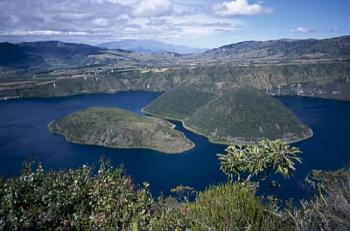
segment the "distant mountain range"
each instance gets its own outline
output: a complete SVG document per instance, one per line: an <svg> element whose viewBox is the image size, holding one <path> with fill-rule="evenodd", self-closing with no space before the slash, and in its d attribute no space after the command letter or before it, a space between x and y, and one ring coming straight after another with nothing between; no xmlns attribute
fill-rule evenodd
<svg viewBox="0 0 350 231"><path fill-rule="evenodd" d="M145 65L150 62L161 63L175 64L179 62L205 61L216 62L222 60L226 62L235 61L258 61L273 60L286 61L295 59L304 60L339 59L350 59L350 35L341 37L318 40L314 39L300 40L293 40L287 39L264 41L249 41L232 44L209 50L189 56L176 55L182 53L191 53L200 52L201 49L185 47L186 46L176 46L152 40L127 40L102 44L98 47L84 44L65 43L57 41L27 42L14 44L5 42L0 44L0 66L19 66L30 67L40 65L59 66L66 65L71 66L93 64L115 64L121 61L131 65ZM139 53L147 53L152 55L147 59L143 58Z"/></svg>
<svg viewBox="0 0 350 231"><path fill-rule="evenodd" d="M152 53L156 54L170 52L170 53L187 54L196 54L201 53L207 50L208 49L202 49L179 45L175 45L162 42L154 40L121 40L123 41L118 41L103 43L97 46L110 49L120 49L127 50L143 54L146 53Z"/></svg>
<svg viewBox="0 0 350 231"><path fill-rule="evenodd" d="M202 55L214 58L220 57L221 58L226 58L234 60L265 59L286 59L303 58L307 59L328 58L340 58L346 56L350 56L350 35L341 37L319 40L315 39L297 40L286 39L265 41L248 41L226 45L221 47L209 50Z"/></svg>

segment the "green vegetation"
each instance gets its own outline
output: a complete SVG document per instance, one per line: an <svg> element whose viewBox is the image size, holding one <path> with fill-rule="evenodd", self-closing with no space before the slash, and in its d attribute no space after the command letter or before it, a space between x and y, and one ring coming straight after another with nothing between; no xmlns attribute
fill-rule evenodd
<svg viewBox="0 0 350 231"><path fill-rule="evenodd" d="M295 226L295 230L299 231L320 230L350 230L350 167L342 169L333 172L321 171L313 171L308 180L319 190L319 196L310 201L306 201L302 202L302 207L299 209L290 209L293 211L289 211L289 215L291 216Z"/></svg>
<svg viewBox="0 0 350 231"><path fill-rule="evenodd" d="M238 184L234 185L224 185L211 187L204 192L198 194L195 202L179 202L172 198L154 200L151 196L146 182L142 187L136 187L128 177L124 175L122 169L113 169L108 163L102 162L95 176L91 167L84 166L78 169L55 172L45 172L40 164L34 172L31 165L26 164L21 176L12 179L0 181L0 230L7 230L213 230L239 230L250 227L254 230L270 230L280 218L272 213L266 211L273 208L264 204L255 194L254 188Z"/></svg>
<svg viewBox="0 0 350 231"><path fill-rule="evenodd" d="M288 141L294 141L311 137L312 131L304 125L288 110L277 100L256 89L242 88L233 90L226 92L222 95L216 95L201 91L194 88L180 88L165 93L144 109L144 111L153 115L169 118L177 120L181 120L186 128L203 135L207 136L212 142L225 143L244 143L255 142L263 138L276 139L282 139Z"/></svg>
<svg viewBox="0 0 350 231"><path fill-rule="evenodd" d="M193 188L186 186L179 186L171 191L179 197L153 198L149 191L149 185L145 182L142 187L134 185L129 177L125 175L122 169L114 169L108 162L102 161L97 172L85 165L79 168L59 171L45 171L40 164L34 169L34 164L26 163L20 176L9 179L0 179L0 230L156 230L234 230L271 231L349 230L350 194L350 169L345 169L334 172L326 172L314 171L309 178L319 191L319 195L312 200L302 202L302 207L292 207L282 208L277 205L276 199L269 196L256 196L259 184L252 182L249 177L243 182L229 182L223 185L211 186L202 192L198 192L193 201L188 201L188 196L193 193ZM222 163L221 168L229 175L238 172L252 175L265 172L271 169L288 177L294 168L294 162L299 160L296 155L299 150L280 141L272 141L266 140L259 145L246 145L244 154L239 147L229 147L225 158L220 157ZM238 165L233 164L234 168L226 168L228 162L237 163L246 155L257 155L257 158L252 158ZM242 155L231 155L237 151ZM268 157L266 162L261 156Z"/></svg>
<svg viewBox="0 0 350 231"><path fill-rule="evenodd" d="M235 184L227 184L209 187L206 191L197 193L195 201L179 204L171 198L162 201L161 212L153 223L154 230L232 230L291 230L290 227L280 225L284 218L281 213L273 203L263 203L261 199L255 195L255 187L251 185Z"/></svg>
<svg viewBox="0 0 350 231"><path fill-rule="evenodd" d="M109 164L102 162L97 174L93 174L91 167L84 166L74 170L61 171L55 172L45 172L40 164L34 172L31 165L26 164L21 176L8 180L2 180L0 186L0 230L140 230L144 229L149 222L151 214L152 199L149 193L147 184L140 189L136 189L130 179L124 175L121 169L114 170Z"/></svg>
<svg viewBox="0 0 350 231"><path fill-rule="evenodd" d="M154 114L158 115L164 118L176 119L177 120L182 120L188 117L198 109L203 106L214 97L214 94L207 92L202 91L194 87L181 87L166 92L153 101L151 104L144 109L147 113Z"/></svg>
<svg viewBox="0 0 350 231"><path fill-rule="evenodd" d="M92 108L76 112L50 123L48 128L52 133L63 135L65 139L71 142L85 144L97 145L118 148L148 148L157 150L168 153L180 153L192 148L194 144L184 136L184 134L174 129L174 125L164 120L151 117L143 117L127 111L115 108Z"/></svg>
<svg viewBox="0 0 350 231"><path fill-rule="evenodd" d="M301 159L297 155L302 152L297 147L291 147L286 143L279 140L274 140L274 141L265 139L265 140L260 141L258 145L238 146L229 146L226 150L228 154L218 154L218 157L221 162L221 166L220 168L229 178L230 182L233 182L235 175L240 183L242 173L248 174L244 182L250 181L252 177L260 175L264 178L261 180L267 180L272 171L276 174L280 174L287 178L290 175L292 170L295 170L294 165L295 161L301 162Z"/></svg>
<svg viewBox="0 0 350 231"><path fill-rule="evenodd" d="M294 141L310 137L311 133L310 129L304 125L287 109L277 100L260 91L252 89L242 89L234 90L214 99L191 115L185 122L186 126L196 131L209 137L211 141L223 143L238 143L255 142L263 138L274 139L282 139L288 141Z"/></svg>

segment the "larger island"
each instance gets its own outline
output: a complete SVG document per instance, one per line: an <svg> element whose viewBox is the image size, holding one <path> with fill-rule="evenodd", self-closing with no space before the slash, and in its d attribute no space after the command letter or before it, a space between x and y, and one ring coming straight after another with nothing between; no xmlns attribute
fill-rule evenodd
<svg viewBox="0 0 350 231"><path fill-rule="evenodd" d="M152 115L170 119L182 121L184 127L194 132L208 137L211 142L226 144L238 144L255 143L264 138L275 139L281 139L287 142L294 142L308 138L312 136L312 130L305 125L291 112L276 99L259 90L250 88L239 88L219 93L215 91L205 91L196 87L180 87L167 92L155 100L142 111Z"/></svg>

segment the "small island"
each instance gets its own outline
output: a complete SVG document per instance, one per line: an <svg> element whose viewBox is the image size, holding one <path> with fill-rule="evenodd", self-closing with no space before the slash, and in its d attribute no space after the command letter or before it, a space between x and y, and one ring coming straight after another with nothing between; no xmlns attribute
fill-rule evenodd
<svg viewBox="0 0 350 231"><path fill-rule="evenodd" d="M174 129L175 126L169 122L159 118L142 116L117 108L91 108L81 111L75 112L55 121L51 122L48 126L51 133L62 135L68 141L74 143L103 146L114 148L140 148L151 149L166 153L180 153L192 149L194 145L183 133Z"/></svg>

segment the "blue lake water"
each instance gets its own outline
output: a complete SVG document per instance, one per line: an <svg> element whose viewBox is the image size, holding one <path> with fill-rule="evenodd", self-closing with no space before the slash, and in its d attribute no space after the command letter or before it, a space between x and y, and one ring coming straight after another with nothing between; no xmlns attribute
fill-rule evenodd
<svg viewBox="0 0 350 231"><path fill-rule="evenodd" d="M159 93L140 92L136 91L113 94L98 94L46 99L23 99L4 101L0 101L0 175L7 177L19 174L22 168L22 161L34 158L42 163L45 169L62 169L76 167L86 164L98 165L99 158L103 156L112 161L115 166L123 164L127 172L138 185L147 180L151 185L151 190L154 195L159 195L160 191L167 195L170 189L178 185L189 185L200 191L210 185L225 182L226 178L220 171L216 154L224 152L226 146L209 143L207 139L184 129L180 123L175 122L177 128L185 133L196 145L194 149L179 155L164 154L156 151L139 149L123 150L67 143L63 137L49 133L47 127L49 122L75 111L94 106L116 106L142 115L141 109L157 97ZM346 102L298 97L279 97L278 99L297 115L301 120L313 129L314 134L312 138L295 144L303 150L303 164L297 166L297 170L291 179L282 181L282 185L275 193L284 199L291 197L298 199L305 197L307 193L303 185L304 179L311 170L316 168L331 170L343 167L350 162L350 140L348 134L350 130L350 103Z"/></svg>

